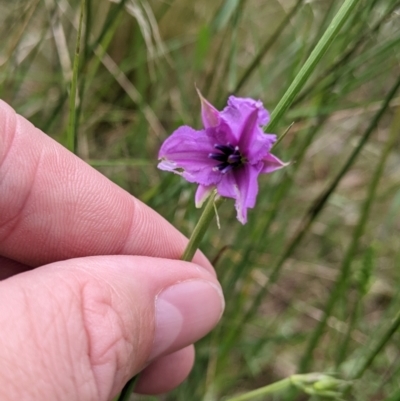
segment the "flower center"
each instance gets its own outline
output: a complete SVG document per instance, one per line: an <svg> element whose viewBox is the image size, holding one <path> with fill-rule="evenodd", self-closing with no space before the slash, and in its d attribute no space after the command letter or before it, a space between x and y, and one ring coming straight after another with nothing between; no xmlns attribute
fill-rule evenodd
<svg viewBox="0 0 400 401"><path fill-rule="evenodd" d="M247 161L241 154L238 146L235 147L228 143L227 145L221 145L217 144L213 147L218 150L218 153L210 153L208 157L219 162L221 162L213 168L215 171L219 171L223 174L225 174L233 169L238 167Z"/></svg>

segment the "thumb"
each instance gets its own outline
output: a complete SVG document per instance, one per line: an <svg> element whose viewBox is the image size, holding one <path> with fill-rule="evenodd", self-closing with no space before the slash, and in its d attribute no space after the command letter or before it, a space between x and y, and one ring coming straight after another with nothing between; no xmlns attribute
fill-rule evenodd
<svg viewBox="0 0 400 401"><path fill-rule="evenodd" d="M0 359L2 363L2 374L0 378L0 399L5 400L28 400L33 401L46 399L69 400L109 400L119 392L126 381L150 363L162 357L163 363L157 365L169 369L165 361L168 354L174 353L199 339L212 329L219 320L223 307L223 297L218 283L213 275L195 264L172 260L138 256L96 256L58 262L0 281ZM189 372L181 372L183 377Z"/></svg>

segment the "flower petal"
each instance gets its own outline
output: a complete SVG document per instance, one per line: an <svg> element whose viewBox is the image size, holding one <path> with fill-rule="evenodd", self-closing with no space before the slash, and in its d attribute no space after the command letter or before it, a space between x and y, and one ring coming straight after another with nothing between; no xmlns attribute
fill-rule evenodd
<svg viewBox="0 0 400 401"><path fill-rule="evenodd" d="M204 126L203 130L197 131L187 126L180 127L165 141L160 150L159 155L160 160L159 168L182 175L187 181L198 183L195 199L198 207L202 204L212 190L216 188L219 195L235 199L238 220L244 225L247 221L247 209L255 206L258 189L257 179L260 173L269 173L288 165L269 152L276 140L276 135L264 133L261 127L269 122L269 114L264 108L262 102L247 98L237 98L233 96L228 99L228 104L221 113L205 99L197 89L202 105L202 118Z"/></svg>
<svg viewBox="0 0 400 401"><path fill-rule="evenodd" d="M239 143L239 147L240 151L244 154L251 164L254 164L261 160L268 152L272 147L276 140L276 136L271 134L264 134L262 130L258 124L258 110L254 109L249 115L243 130L240 137Z"/></svg>
<svg viewBox="0 0 400 401"><path fill-rule="evenodd" d="M220 114L221 119L221 123L220 127L225 131L227 127L228 128L235 142L231 145L237 146L239 142L241 135L245 128L248 123L249 116L255 109L247 104L243 104L243 107L240 108L235 105L231 105L228 101L228 105Z"/></svg>
<svg viewBox="0 0 400 401"><path fill-rule="evenodd" d="M256 198L258 191L258 184L257 179L264 164L260 163L253 165L247 164L240 168L231 172L230 174L226 174L223 178L217 185L217 191L221 196L233 198L236 200L235 205L237 212L237 219L244 225L247 221L247 209L255 207Z"/></svg>
<svg viewBox="0 0 400 401"><path fill-rule="evenodd" d="M254 108L258 110L258 125L262 126L267 125L270 119L270 116L267 110L265 109L261 100L256 100L249 98L239 98L234 96L230 96L228 100L228 107L235 108L240 110L244 107L249 107L253 109Z"/></svg>
<svg viewBox="0 0 400 401"><path fill-rule="evenodd" d="M257 128L253 133L247 132L242 137L245 144L240 148L244 148L243 152L246 156L248 160L251 164L255 164L264 158L268 154L276 140L276 135L272 134L264 134L258 126Z"/></svg>
<svg viewBox="0 0 400 401"><path fill-rule="evenodd" d="M197 208L201 208L205 200L208 198L212 191L215 187L214 185L207 186L201 185L199 185L196 192L195 197L195 204Z"/></svg>
<svg viewBox="0 0 400 401"><path fill-rule="evenodd" d="M197 92L201 102L201 106L202 112L201 111L203 125L205 129L217 126L219 123L219 111L210 103L204 98L198 88L196 87Z"/></svg>
<svg viewBox="0 0 400 401"><path fill-rule="evenodd" d="M239 191L239 198L237 198L235 206L237 211L237 217L239 221L244 225L247 221L247 209L255 206L257 194L258 194L258 184L257 180L262 168L262 163L258 163L257 165L252 165L248 164L242 169L238 169L235 173L237 183Z"/></svg>
<svg viewBox="0 0 400 401"><path fill-rule="evenodd" d="M266 153L271 149L273 144L276 140L276 136L271 134L264 134L260 124L267 122L269 118L267 111L263 107L261 101L255 101L251 99L243 98L238 98L231 96L228 101L228 105L221 113L221 122L218 128L228 136L235 138L232 144L239 147L241 153L248 159L251 164L254 164L261 160Z"/></svg>
<svg viewBox="0 0 400 401"><path fill-rule="evenodd" d="M267 153L264 157L262 161L263 163L263 167L261 171L261 173L270 173L277 170L287 166L291 163L285 163L283 162L274 155L270 153Z"/></svg>
<svg viewBox="0 0 400 401"><path fill-rule="evenodd" d="M216 164L215 160L209 159L209 154L214 151L213 142L211 138L206 134L204 130L197 131L187 126L182 126L175 131L172 135L165 140L159 152L159 158L161 160L158 166L160 169L173 172L182 175L186 180L204 185L209 185L217 183L221 178L221 172L212 170Z"/></svg>
<svg viewBox="0 0 400 401"><path fill-rule="evenodd" d="M235 137L239 141L241 135L248 123L248 119L254 111L256 115L255 125L260 127L269 121L269 117L268 113L264 108L261 101L256 101L246 98L238 98L231 95L228 100L228 104L220 114L220 118L226 122L231 128ZM260 128L260 133L262 133L262 129Z"/></svg>
<svg viewBox="0 0 400 401"><path fill-rule="evenodd" d="M181 126L174 133L165 140L160 149L159 154L159 159L163 159L175 162L182 168L187 169L185 168L195 169L204 165L204 163L211 165L213 164L212 160L207 156L214 150L213 145L204 130L197 131L187 126Z"/></svg>
<svg viewBox="0 0 400 401"><path fill-rule="evenodd" d="M235 176L233 172L228 172L230 173L225 174L218 184L217 185L217 193L223 197L228 197L234 199L236 199L238 193L236 189L237 185Z"/></svg>
<svg viewBox="0 0 400 401"><path fill-rule="evenodd" d="M235 136L230 126L225 121L221 120L220 121L217 127L213 127L206 129L206 133L210 138L210 140L214 141L214 144L225 145L229 144L234 146L238 146L238 141Z"/></svg>

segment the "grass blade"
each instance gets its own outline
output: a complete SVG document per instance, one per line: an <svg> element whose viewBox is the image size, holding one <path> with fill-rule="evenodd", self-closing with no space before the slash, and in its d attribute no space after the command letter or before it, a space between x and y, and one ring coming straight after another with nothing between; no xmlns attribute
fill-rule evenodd
<svg viewBox="0 0 400 401"><path fill-rule="evenodd" d="M83 22L83 18L85 7L85 0L81 0L79 24L76 43L75 53L73 67L73 71L71 83L71 87L69 97L69 120L67 136L67 148L74 153L77 153L77 139L76 118L77 112L76 103L78 80L79 61L80 49L80 45Z"/></svg>
<svg viewBox="0 0 400 401"><path fill-rule="evenodd" d="M239 91L244 85L246 83L269 50L276 41L290 21L302 6L305 0L298 0L296 4L292 9L286 16L276 30L268 40L264 44L256 56L251 63L246 69L243 73L233 91L233 93L239 92Z"/></svg>
<svg viewBox="0 0 400 401"><path fill-rule="evenodd" d="M291 105L295 97L300 91L324 54L335 38L341 28L350 16L353 10L359 1L360 0L346 0L343 4L315 48L312 52L307 60L296 76L272 113L270 122L266 128L266 131L271 132L275 131L280 120L284 114Z"/></svg>
<svg viewBox="0 0 400 401"><path fill-rule="evenodd" d="M357 224L354 231L351 242L348 248L341 266L340 275L336 282L335 286L332 291L324 310L324 315L310 338L305 352L299 366L299 371L304 372L309 369L312 361L312 354L323 334L328 319L331 314L336 303L344 292L351 269L352 261L357 250L360 239L365 230L372 204L376 196L377 186L382 175L386 161L390 153L397 138L397 130L393 129L389 139L381 155L378 165L372 178L362 210ZM400 85L400 77L394 88L397 89ZM396 93L392 91L393 95Z"/></svg>

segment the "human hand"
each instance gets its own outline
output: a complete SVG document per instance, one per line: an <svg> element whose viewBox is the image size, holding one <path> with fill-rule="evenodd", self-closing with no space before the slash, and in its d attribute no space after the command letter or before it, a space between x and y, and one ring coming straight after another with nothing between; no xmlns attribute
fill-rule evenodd
<svg viewBox="0 0 400 401"><path fill-rule="evenodd" d="M120 391L127 380L143 369L135 391L154 394L168 391L181 383L190 371L194 358L193 343L210 331L218 321L223 309L223 296L214 272L206 258L198 251L192 264L178 260L188 240L156 213L107 179L15 113L8 105L0 100L0 280L0 359L1 363L0 400L9 400L110 400Z"/></svg>

